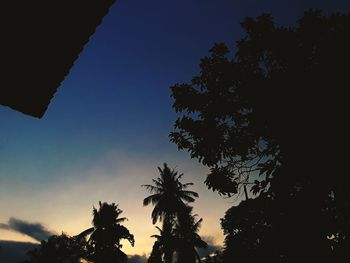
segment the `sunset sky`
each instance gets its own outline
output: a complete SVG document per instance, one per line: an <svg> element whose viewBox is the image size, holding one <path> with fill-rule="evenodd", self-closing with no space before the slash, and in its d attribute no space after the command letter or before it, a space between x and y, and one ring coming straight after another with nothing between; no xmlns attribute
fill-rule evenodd
<svg viewBox="0 0 350 263"><path fill-rule="evenodd" d="M200 234L211 239L217 246L222 244L223 236L220 226L220 219L228 208L238 201L234 199L225 199L207 189L203 183L208 171L195 160L191 160L186 152L179 152L174 144L169 141L168 135L172 128L176 115L173 110L169 87L176 83L186 82L198 73L200 59L206 55L215 42L225 42L232 48L243 33L239 24L245 16L255 16L264 12L271 13L279 25L292 24L308 7L321 8L327 11L350 11L350 1L316 0L312 1L294 0L286 1L242 0L178 0L174 1L156 0L143 1L129 0L118 0L88 43L56 94L43 118L37 119L0 106L1 129L0 134L0 224L6 225L11 218L33 223L37 222L53 233L65 232L73 236L91 226L93 204L97 207L99 201L115 202L124 211L122 215L130 219L125 224L135 236L135 247L125 244L123 250L129 254L150 253L154 240L149 237L157 232L150 219L151 207L142 207L142 200L149 193L140 185L151 183L151 179L158 176L157 166L161 166L164 162L184 173L184 182L194 182L193 190L198 192L200 197L194 204L194 212L204 219ZM36 241L32 238L4 228L0 229L0 240Z"/></svg>

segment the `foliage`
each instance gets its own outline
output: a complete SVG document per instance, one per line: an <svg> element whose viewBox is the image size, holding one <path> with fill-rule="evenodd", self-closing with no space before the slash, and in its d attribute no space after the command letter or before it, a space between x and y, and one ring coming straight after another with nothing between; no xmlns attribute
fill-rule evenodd
<svg viewBox="0 0 350 263"><path fill-rule="evenodd" d="M174 234L176 242L176 247L178 262L188 262L188 263L200 261L200 258L195 248L206 248L207 246L206 242L202 240L198 233L202 222L202 218L196 220L197 215L192 215L192 207L186 206L183 210L179 212L178 217L174 230Z"/></svg>
<svg viewBox="0 0 350 263"><path fill-rule="evenodd" d="M126 220L126 218L119 218L119 216L122 212L115 203L110 204L99 202L99 209L93 208L93 222L92 220L93 227L86 230L79 234L79 238L84 238L90 235L88 242L88 259L96 263L123 262L127 262L127 256L121 251L122 245L120 242L122 238L129 241L132 246L134 246L134 236L130 233L128 229L120 224Z"/></svg>
<svg viewBox="0 0 350 263"><path fill-rule="evenodd" d="M196 254L195 247L204 247L206 244L201 239L197 232L198 231L202 220L195 221L195 216L191 215L192 208L187 204L194 201L198 194L195 192L187 190L188 186L194 185L191 183L182 183L181 179L183 175L174 170L171 170L165 163L163 168L158 167L160 175L157 179L152 180L155 185L143 185L152 193L142 201L145 206L152 203L154 206L152 213L152 220L154 225L159 219L163 224L162 229L157 227L161 235L153 235L152 237L156 238L148 263L156 263L160 262L171 263L173 260L174 251L178 255L179 259L189 263L196 262Z"/></svg>
<svg viewBox="0 0 350 263"><path fill-rule="evenodd" d="M249 199L241 202L239 206L234 206L228 209L221 223L226 237L225 240L225 249L223 254L224 262L231 262L232 259L239 261L253 262L260 259L263 259L268 262L278 262L279 257L274 246L270 246L273 242L273 228L271 218L273 214L271 200L265 196L261 196L255 199Z"/></svg>
<svg viewBox="0 0 350 263"><path fill-rule="evenodd" d="M340 14L324 16L318 11L310 10L300 19L295 27L275 27L271 16L265 14L255 18L246 18L241 24L247 35L237 42L237 50L234 57L225 44L217 44L210 50L211 54L201 60L199 76L193 78L190 84L177 84L172 87L172 95L175 101L173 107L181 116L175 121L175 129L169 137L179 148L188 150L191 156L210 168L210 173L205 182L209 188L223 195L239 195L244 187L249 186L256 199L245 201L227 212L222 225L226 235L226 263L236 259L254 260L258 258L281 262L314 261L318 256L324 260L336 261L344 254L350 238L350 198L345 184L347 172L345 168L346 155L341 154L346 144L349 132L347 125L346 105L350 55L350 15Z"/></svg>
<svg viewBox="0 0 350 263"><path fill-rule="evenodd" d="M185 190L194 183L184 183L184 184L180 181L183 175L174 170L171 170L165 162L163 169L159 167L158 168L160 175L157 179L152 179L154 185L142 185L152 194L144 199L143 204L145 206L152 204L155 206L152 212L152 220L153 224L164 219L174 217L179 209L185 206L185 202L194 202L194 198L199 196L196 192Z"/></svg>
<svg viewBox="0 0 350 263"><path fill-rule="evenodd" d="M42 241L40 247L36 249L29 251L28 254L29 260L24 262L31 263L45 263L49 262L56 263L64 263L62 262L71 263L79 263L81 259L85 258L86 253L85 249L85 242L75 237L71 237L63 233L60 235L54 235L50 237L47 241Z"/></svg>
<svg viewBox="0 0 350 263"><path fill-rule="evenodd" d="M154 235L150 236L157 239L156 240L153 246L149 259L148 258L148 263L163 263L163 254L165 253L167 245L170 243L170 247L173 247L172 243L174 242L174 238L173 233L165 233L158 227L156 227L159 232L159 235Z"/></svg>

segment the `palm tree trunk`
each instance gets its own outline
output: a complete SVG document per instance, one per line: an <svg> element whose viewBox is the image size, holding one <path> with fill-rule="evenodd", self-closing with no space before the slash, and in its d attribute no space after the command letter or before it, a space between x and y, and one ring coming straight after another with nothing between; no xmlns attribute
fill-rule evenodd
<svg viewBox="0 0 350 263"><path fill-rule="evenodd" d="M173 225L172 224L172 220L170 216L166 216L164 219L163 224L163 233L166 238L167 236L167 238L164 250L164 262L167 263L172 263L173 254L174 248L173 250L172 233L172 229Z"/></svg>

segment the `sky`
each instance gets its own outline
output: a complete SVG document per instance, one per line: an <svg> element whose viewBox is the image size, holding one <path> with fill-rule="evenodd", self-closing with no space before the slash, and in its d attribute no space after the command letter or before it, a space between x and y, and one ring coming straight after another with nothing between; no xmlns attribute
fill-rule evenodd
<svg viewBox="0 0 350 263"><path fill-rule="evenodd" d="M195 213L204 219L200 234L216 245L222 245L223 235L220 226L220 219L228 208L237 203L237 200L224 198L208 190L203 183L208 170L195 160L191 160L186 152L178 150L168 137L176 118L172 105L169 87L177 83L187 82L199 72L199 60L206 55L215 42L224 42L234 50L235 42L244 35L239 24L245 16L256 16L263 13L271 13L278 25L292 25L307 8L320 8L328 12L350 11L350 2L346 0L291 1L269 0L178 0L174 1L154 0L118 0L90 39L56 94L43 118L38 120L0 105L0 118L2 125L0 132L0 240L37 241L33 238L5 228L19 222L38 223L51 233L65 232L74 235L91 226L92 207L102 201L117 203L129 220L125 224L135 236L136 242L135 247L125 244L123 250L129 254L149 254L154 241L149 237L157 232L150 219L152 207L142 207L142 200L149 193L140 185L151 183L151 179L158 176L157 166L161 166L165 162L184 174L184 182L194 182L193 190L199 193L199 199L193 204Z"/></svg>

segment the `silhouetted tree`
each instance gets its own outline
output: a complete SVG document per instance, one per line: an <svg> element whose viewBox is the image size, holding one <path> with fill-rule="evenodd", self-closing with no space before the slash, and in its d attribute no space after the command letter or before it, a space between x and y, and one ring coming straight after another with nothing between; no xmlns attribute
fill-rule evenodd
<svg viewBox="0 0 350 263"><path fill-rule="evenodd" d="M29 251L28 254L29 260L25 261L27 263L77 263L81 262L80 260L86 258L85 241L76 237L71 237L63 233L60 235L54 235L50 237L47 241L42 241L39 248Z"/></svg>
<svg viewBox="0 0 350 263"><path fill-rule="evenodd" d="M110 204L99 202L99 209L93 208L93 216L92 227L82 232L78 237L83 238L90 235L88 242L88 253L89 251L88 259L96 263L127 262L127 256L121 250L122 246L120 242L123 239L127 239L133 247L134 245L134 237L127 228L120 224L126 220L126 217L120 218L118 217L122 212L115 203Z"/></svg>
<svg viewBox="0 0 350 263"><path fill-rule="evenodd" d="M185 209L181 210L178 214L177 221L175 225L174 231L176 240L176 249L178 262L194 263L199 261L200 263L201 260L198 253L197 254L196 248L207 248L207 243L202 240L198 233L200 227L202 222L202 218L196 221L196 215L192 215L192 207L186 205Z"/></svg>
<svg viewBox="0 0 350 263"><path fill-rule="evenodd" d="M204 242L198 234L199 229L202 222L202 218L196 221L196 215L192 215L192 207L187 206L177 213L177 216L174 221L174 226L170 233L162 231L159 227L155 227L159 230L159 235L150 236L157 239L154 244L151 254L149 258L148 263L163 263L163 255L167 246L171 245L170 246L176 254L177 262L194 263L201 260L195 248L206 248L207 246L206 242Z"/></svg>
<svg viewBox="0 0 350 263"><path fill-rule="evenodd" d="M148 260L148 263L163 263L163 255L165 251L165 247L170 243L173 243L174 236L171 232L167 237L164 233L159 227L155 227L159 230L159 235L154 235L150 236L157 239L156 240L152 248L152 250L150 256Z"/></svg>
<svg viewBox="0 0 350 263"><path fill-rule="evenodd" d="M154 225L158 220L163 223L162 230L164 236L170 237L172 232L176 215L180 211L186 206L185 202L193 202L198 195L196 192L185 190L194 183L187 183L183 184L180 180L183 174L178 174L178 172L169 168L165 162L163 169L159 167L158 168L160 175L157 179L152 180L155 185L143 185L146 189L150 191L151 195L145 198L142 205L146 206L152 203L154 206L152 213L152 220ZM171 263L174 250L174 248L169 242L165 242L163 247L164 253L164 259L165 263Z"/></svg>
<svg viewBox="0 0 350 263"><path fill-rule="evenodd" d="M350 37L350 14L337 14L326 17L319 12L311 10L305 13L295 27L276 27L270 15L262 15L255 19L246 18L242 24L247 34L238 43L235 56L231 55L225 44L217 44L210 50L211 55L201 60L199 76L193 78L190 84L178 84L172 87L172 95L175 100L173 108L183 115L175 121L175 129L170 135L170 139L178 145L179 149L187 149L191 156L209 167L211 171L205 182L209 188L228 196L239 194L244 187L249 186L256 199L244 201L240 206L229 211L224 220L223 227L226 234L226 255L230 255L230 263L239 253L231 244L241 248L253 257L254 252L262 260L266 257L281 262L315 261L318 257L324 260L335 260L349 256L344 252L350 241L350 198L345 181L348 173L345 169L346 155L340 153L347 147L349 132L347 121L347 99L346 92L349 85ZM273 251L269 256L264 251Z"/></svg>
<svg viewBox="0 0 350 263"><path fill-rule="evenodd" d="M265 196L261 195L256 199L250 199L242 201L238 206L234 206L227 210L225 216L221 221L221 223L225 236L225 249L223 254L224 262L231 262L233 259L239 262L241 261L254 262L262 259L267 262L278 262L279 258L276 248L273 244L273 231L270 217L273 215L273 209L271 205L271 200Z"/></svg>

